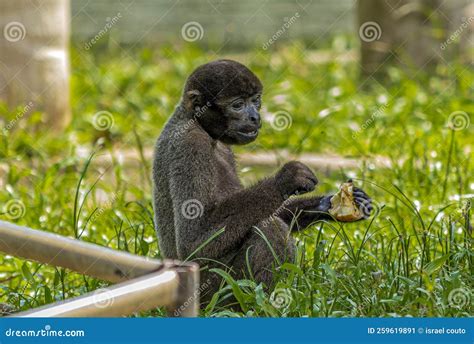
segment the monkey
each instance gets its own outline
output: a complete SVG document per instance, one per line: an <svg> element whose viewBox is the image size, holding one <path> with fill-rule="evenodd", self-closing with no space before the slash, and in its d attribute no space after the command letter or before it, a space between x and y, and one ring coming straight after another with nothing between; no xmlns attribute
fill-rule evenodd
<svg viewBox="0 0 474 344"><path fill-rule="evenodd" d="M209 269L227 267L234 279L251 278L269 288L273 282L273 268L286 261L292 261L295 256L296 243L290 232L302 230L319 220L333 220L329 213L331 195L302 198L292 197L313 191L319 182L309 167L298 161L287 162L273 175L263 179L251 186L244 188L238 176L232 145L244 145L256 140L262 125L260 114L263 86L257 76L244 65L236 61L223 59L210 62L195 69L186 80L182 96L174 112L165 125L155 145L153 168L153 197L154 219L161 253L165 259L195 260L202 266L201 280L205 285L201 298L208 301L221 285L221 278ZM370 213L372 207L370 197L360 189L355 189L354 195L357 203Z"/></svg>

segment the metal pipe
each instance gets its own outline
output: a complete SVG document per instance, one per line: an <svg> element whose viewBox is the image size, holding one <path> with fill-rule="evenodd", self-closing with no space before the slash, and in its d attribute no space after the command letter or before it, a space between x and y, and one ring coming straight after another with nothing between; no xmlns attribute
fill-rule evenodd
<svg viewBox="0 0 474 344"><path fill-rule="evenodd" d="M55 234L31 229L26 227L16 225L0 220L0 250L8 254L26 259L34 260L41 263L64 267L83 274L112 282L120 282L141 276L145 279L153 278L157 273L172 272L175 276L176 288L173 299L158 300L170 291L165 288L161 293L158 283L156 295L151 296L142 290L144 296L150 297L161 305L166 307L170 316L183 317L197 316L199 311L199 267L196 263L188 262L182 263L178 261L170 260L160 261L113 250L108 248ZM100 316L101 312L90 307L90 299L76 304L72 304L73 309L79 304L78 316ZM133 296L128 297L123 296L124 303L131 302L131 307L138 302L133 299L139 296ZM36 310L20 314L36 314ZM45 308L46 309L60 306L52 305ZM120 306L125 310L130 309L126 306ZM47 313L40 316L54 316ZM106 315L115 315L107 311ZM64 307L59 309L62 313ZM154 279L150 283L154 284Z"/></svg>
<svg viewBox="0 0 474 344"><path fill-rule="evenodd" d="M116 317L129 315L137 312L149 310L161 306L170 306L174 304L179 290L179 277L177 271L166 270L144 276L138 278L89 293L79 297L13 315L10 317Z"/></svg>
<svg viewBox="0 0 474 344"><path fill-rule="evenodd" d="M112 282L120 282L151 273L176 263L172 261L160 261L130 254L125 252L121 252L97 245L47 232L36 230L6 222L0 220L0 251L10 255L70 269L76 272Z"/></svg>
<svg viewBox="0 0 474 344"><path fill-rule="evenodd" d="M195 263L186 263L175 266L174 269L178 274L179 278L179 286L176 301L171 307L168 307L168 316L173 317L194 317L198 316L200 307L199 270L199 266Z"/></svg>

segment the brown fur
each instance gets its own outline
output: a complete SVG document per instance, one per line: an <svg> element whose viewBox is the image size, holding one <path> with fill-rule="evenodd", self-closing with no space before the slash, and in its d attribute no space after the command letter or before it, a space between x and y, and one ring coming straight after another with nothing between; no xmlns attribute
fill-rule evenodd
<svg viewBox="0 0 474 344"><path fill-rule="evenodd" d="M249 131L260 127L260 120L248 120L246 113L255 114L260 106L258 101L247 101L244 109L237 114L229 110L230 99L239 96L246 99L262 92L262 86L257 77L244 66L234 61L220 60L199 67L191 75L186 83L182 101L166 125L157 142L153 170L155 219L160 248L164 257L183 260L190 258L200 263L201 267L229 267L234 278L238 279L251 276L258 282L263 282L267 287L272 284L272 268L275 264L293 260L295 247L289 226L295 213L305 211L295 229L301 229L325 215L329 207L329 196L303 200L295 199L285 202L289 196L313 190L318 181L305 164L297 162L287 163L273 176L267 178L248 188L244 188L238 178L234 156L229 144L243 144L249 141L233 134L237 128ZM206 300L219 288L220 278L206 270L201 275ZM190 218L183 215L183 204L191 200L201 208L197 217ZM267 244L256 231L261 230L271 244L277 256L276 260ZM198 250L202 245L224 227L223 232Z"/></svg>

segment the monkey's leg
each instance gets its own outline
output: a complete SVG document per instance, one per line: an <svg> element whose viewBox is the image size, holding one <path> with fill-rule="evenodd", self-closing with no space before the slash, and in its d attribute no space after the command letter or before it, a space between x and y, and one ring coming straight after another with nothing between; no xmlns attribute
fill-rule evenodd
<svg viewBox="0 0 474 344"><path fill-rule="evenodd" d="M257 284L263 283L266 290L272 287L275 281L274 280L273 270L285 262L290 262L294 261L295 253L295 245L294 240L291 236L287 225L279 218L265 220L256 227L260 230L253 228L243 244L229 263L226 263L227 268L220 264L209 262L209 268L216 267L228 271L236 280L243 279L249 279L254 280ZM201 286L202 290L201 299L203 306L207 304L222 285L222 279L218 274L210 272L208 268L207 270L201 273ZM238 303L235 297L230 297L217 305L221 307L230 307L235 309L239 309ZM223 257L220 261L225 261L227 257ZM202 261L200 264L204 265Z"/></svg>
<svg viewBox="0 0 474 344"><path fill-rule="evenodd" d="M274 284L273 277L273 270L285 262L293 261L295 256L295 245L294 240L291 236L287 225L280 218L274 218L263 222L256 228L252 228L251 233L239 251L233 263L232 267L236 277L241 279L243 278L252 279L259 283L264 283L265 287L269 288Z"/></svg>

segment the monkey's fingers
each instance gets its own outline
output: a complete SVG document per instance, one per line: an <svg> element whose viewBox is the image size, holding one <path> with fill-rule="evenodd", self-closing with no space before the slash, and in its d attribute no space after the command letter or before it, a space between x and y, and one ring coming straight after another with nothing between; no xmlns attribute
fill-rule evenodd
<svg viewBox="0 0 474 344"><path fill-rule="evenodd" d="M312 172L310 175L309 173L306 177L312 182L313 182L314 185L317 185L319 182L315 175Z"/></svg>
<svg viewBox="0 0 474 344"><path fill-rule="evenodd" d="M364 218L368 218L371 214L373 209L373 206L370 198L365 198L357 197L356 196L355 201L359 208L362 213L363 213L364 217Z"/></svg>
<svg viewBox="0 0 474 344"><path fill-rule="evenodd" d="M359 188L354 187L353 189L353 193L354 197L359 197L370 198L367 194L366 192Z"/></svg>
<svg viewBox="0 0 474 344"><path fill-rule="evenodd" d="M315 188L316 182L315 184L314 180L307 177L305 177L300 187L296 190L295 194L301 194L310 192L314 190Z"/></svg>

